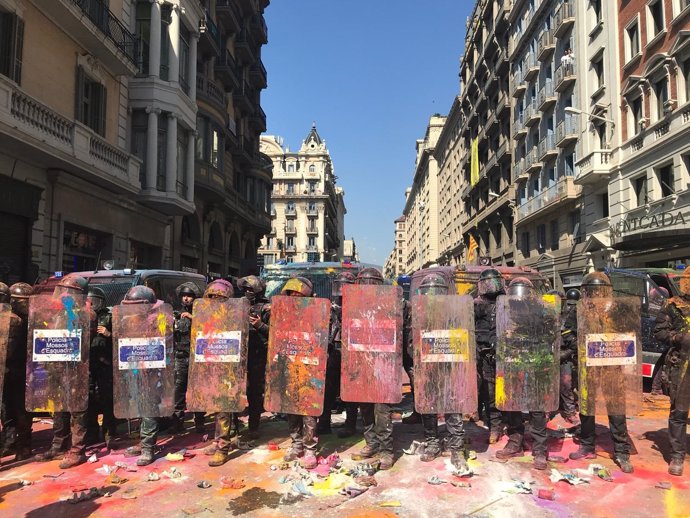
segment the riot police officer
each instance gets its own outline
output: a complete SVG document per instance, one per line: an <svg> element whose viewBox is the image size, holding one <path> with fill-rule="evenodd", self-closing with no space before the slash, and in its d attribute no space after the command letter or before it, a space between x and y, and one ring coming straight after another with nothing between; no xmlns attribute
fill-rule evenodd
<svg viewBox="0 0 690 518"><path fill-rule="evenodd" d="M306 469L312 469L317 467L318 463L316 456L316 447L318 443L317 430L317 418L312 416L288 414L287 417L290 436L292 441L290 449L284 457L285 462L291 462L301 457L302 459L302 466ZM281 295L293 297L311 297L313 293L313 286L310 280L303 277L295 277L288 280L281 290Z"/></svg>
<svg viewBox="0 0 690 518"><path fill-rule="evenodd" d="M447 444L451 454L451 462L457 470L462 471L467 469L466 455L465 454L463 417L461 413L445 413L446 429L449 435ZM434 414L422 414L425 443L424 450L420 456L420 460L424 462L430 462L441 454L441 444L438 432L438 416ZM447 295L450 290L447 282L442 275L432 273L423 278L419 288L419 295Z"/></svg>
<svg viewBox="0 0 690 518"><path fill-rule="evenodd" d="M614 445L614 459L624 473L632 473L634 469L630 459L630 442L625 415L608 415L609 425ZM604 272L593 272L586 275L581 286L581 299L578 304L588 304L591 298L613 298L613 288L609 277ZM580 413L581 428L580 443L579 449L568 456L573 460L584 459L595 459L595 416L587 416ZM577 311L572 311L569 316L569 328L576 337L578 332Z"/></svg>
<svg viewBox="0 0 690 518"><path fill-rule="evenodd" d="M31 431L32 425L32 415L25 410L25 395L28 319L28 308L29 298L33 291L32 287L26 283L20 282L12 285L7 290L2 289L3 301L10 303L12 312L10 324L3 390L2 413L2 456L14 451L16 461L24 460L31 457L32 441Z"/></svg>
<svg viewBox="0 0 690 518"><path fill-rule="evenodd" d="M100 431L98 423L98 413L103 415L103 433L107 446L116 432L116 421L113 411L113 381L112 358L112 315L106 304L105 293L100 287L90 287L87 298L91 309L96 314L96 332L91 341L89 357L89 403L87 413L87 439L90 437L97 441L100 435Z"/></svg>
<svg viewBox="0 0 690 518"><path fill-rule="evenodd" d="M379 468L383 470L391 469L393 462L393 443L391 409L390 404L384 403L362 403L360 406L364 428L365 447L357 453L352 455L352 460L361 460L371 458L378 454L380 462ZM363 268L356 277L356 283L363 285L382 285L384 280L380 272L374 268Z"/></svg>
<svg viewBox="0 0 690 518"><path fill-rule="evenodd" d="M140 432L140 445L132 446L125 450L125 456L129 457L138 456L136 463L139 466L145 466L151 464L154 460L154 450L160 427L160 419L157 417L144 417L141 419ZM157 300L156 293L150 288L142 285L138 285L129 289L124 298L121 304L156 304Z"/></svg>
<svg viewBox="0 0 690 518"><path fill-rule="evenodd" d="M36 458L40 461L51 460L66 451L64 457L59 465L59 469L66 469L76 466L85 462L87 421L86 412L56 412L53 417L53 438L51 446L46 452ZM79 275L69 274L60 280L56 286L53 296L58 297L66 295L87 298L88 281Z"/></svg>
<svg viewBox="0 0 690 518"><path fill-rule="evenodd" d="M497 340L496 333L496 298L505 293L505 280L499 271L494 268L490 268L481 272L477 284L477 296L474 300L475 321L477 354L477 369L479 384L478 388L480 413L482 408L486 413L489 431L489 445L498 442L503 434L503 426L501 413L496 407L495 398L496 376L496 362L495 357Z"/></svg>
<svg viewBox="0 0 690 518"><path fill-rule="evenodd" d="M545 411L529 411L530 432L533 440L532 451L534 469L545 470L547 466L547 417ZM496 452L496 457L503 460L522 455L525 426L521 412L517 411L503 412L503 417L507 424L508 441L504 448ZM524 277L516 277L509 283L507 295L512 296L519 300L523 300L529 304L530 297L535 297L536 293L532 282ZM559 358L553 358L554 364Z"/></svg>
<svg viewBox="0 0 690 518"><path fill-rule="evenodd" d="M664 365L668 372L670 395L670 406L668 422L669 439L671 446L671 458L668 470L669 474L676 476L682 476L683 472L686 453L688 406L690 402L690 374L686 368L690 359L690 330L687 323L690 319L690 269L686 268L678 283L680 296L674 297L668 300L657 317L655 336L660 342L668 344L669 348L665 354Z"/></svg>
<svg viewBox="0 0 690 518"><path fill-rule="evenodd" d="M229 459L229 452L231 448L233 438L235 438L239 432L239 422L237 414L228 412L217 412L215 419L215 437L214 444L204 450L205 454L214 455L207 464L212 467L217 467L226 463ZM232 284L228 281L222 279L218 279L209 283L204 293L204 298L213 299L224 301L232 298L234 294L234 290Z"/></svg>
<svg viewBox="0 0 690 518"><path fill-rule="evenodd" d="M268 300L264 297L266 286L263 280L256 276L250 275L239 279L237 283L238 288L250 302L249 321L247 378L248 418L248 439L255 440L259 438L259 431L261 415L264 411L263 404L265 388L265 380L268 349L268 338L270 319L270 305Z"/></svg>
<svg viewBox="0 0 690 518"><path fill-rule="evenodd" d="M572 288L566 292L564 305L562 309L561 332L561 344L560 367L561 372L560 397L561 415L567 422L576 426L580 424L578 413L577 397L575 390L577 383L577 330L570 328L576 320L573 316L577 310L577 303L580 298L580 290Z"/></svg>
<svg viewBox="0 0 690 518"><path fill-rule="evenodd" d="M172 417L171 433L184 431L184 418L186 406L186 394L188 381L193 301L201 295L199 288L192 282L186 282L179 285L176 290L181 310L174 312L175 319L174 324L174 354L175 358L174 373L174 394L175 410ZM204 413L194 412L195 432L204 433Z"/></svg>
<svg viewBox="0 0 690 518"><path fill-rule="evenodd" d="M355 276L350 272L345 271L339 274L333 283L331 302L331 313L328 352L328 358L326 374L324 402L324 409L318 423L318 431L319 435L331 433L331 414L339 394L340 382L341 359L342 303L342 292L344 284L354 284ZM357 404L347 403L346 408L346 418L343 428L338 432L338 437L347 437L355 434L358 408Z"/></svg>

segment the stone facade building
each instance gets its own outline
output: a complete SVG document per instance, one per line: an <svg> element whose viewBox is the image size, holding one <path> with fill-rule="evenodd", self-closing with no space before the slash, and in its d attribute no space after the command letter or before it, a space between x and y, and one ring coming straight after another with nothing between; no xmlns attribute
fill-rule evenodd
<svg viewBox="0 0 690 518"><path fill-rule="evenodd" d="M283 148L282 141L274 136L261 136L261 150L273 163L273 190L271 196L271 225L270 234L262 240L259 252L265 264L271 264L282 260L288 262L321 261L338 261L343 257L345 204L343 188L337 186L332 160L325 141L321 138L314 125L297 152L291 152L288 147Z"/></svg>
<svg viewBox="0 0 690 518"><path fill-rule="evenodd" d="M0 55L0 88L3 101L0 107L0 207L2 250L0 254L0 281L32 281L58 270L66 272L97 268L103 260L114 259L115 268L178 268L186 266L182 239L185 215L212 212L198 183L196 160L198 146L197 105L210 95L203 78L214 75L220 59L209 54L220 54L220 48L236 52L232 36L242 28L266 33L261 14L268 1L213 2L214 6L193 0L120 0L80 2L69 0L0 0ZM259 63L256 59L239 71L254 82L254 103L238 118L245 128L247 161L240 166L243 175L257 177L270 187L270 172L258 151L258 133L262 130L261 121L249 122L259 112L258 97L263 71L249 73ZM227 190L217 195L221 208L228 198L239 197L249 223L238 232L238 250L255 248L260 232L270 229L265 203L244 203L250 194L242 183L242 195ZM208 255L210 224L198 225L197 263L190 267L205 274L211 269ZM226 253L236 215L230 210L221 232L221 274L232 273ZM243 13L237 19L240 29L213 24L214 17L223 10ZM216 92L218 105L234 99L239 88L225 85ZM222 138L223 153L234 148ZM226 104L221 112L236 113ZM264 40L255 40L255 53ZM219 129L229 127L223 117ZM221 46L223 35L230 36Z"/></svg>

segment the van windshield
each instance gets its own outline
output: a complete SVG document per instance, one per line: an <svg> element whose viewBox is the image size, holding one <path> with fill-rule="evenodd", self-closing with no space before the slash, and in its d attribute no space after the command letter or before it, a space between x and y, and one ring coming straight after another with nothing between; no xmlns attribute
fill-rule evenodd
<svg viewBox="0 0 690 518"><path fill-rule="evenodd" d="M272 297L279 294L283 286L288 279L294 276L301 276L307 278L312 282L314 289L314 295L317 297L330 298L332 290L331 285L334 274L316 270L300 271L290 270L292 271L277 271L271 272L264 277L266 284L266 297L270 299Z"/></svg>
<svg viewBox="0 0 690 518"><path fill-rule="evenodd" d="M128 290L133 286L137 284L137 275L117 275L119 276L105 277L101 276L89 278L89 286L97 286L105 292L106 300L106 306L111 307L120 304Z"/></svg>

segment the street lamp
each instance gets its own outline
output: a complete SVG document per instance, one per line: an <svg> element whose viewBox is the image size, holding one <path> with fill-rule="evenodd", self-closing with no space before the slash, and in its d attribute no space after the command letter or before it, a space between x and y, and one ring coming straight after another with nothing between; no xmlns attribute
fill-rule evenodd
<svg viewBox="0 0 690 518"><path fill-rule="evenodd" d="M586 112L580 109L570 106L564 108L565 113L578 114L582 114L587 115L592 118L598 119L611 124L615 128L615 121L589 112Z"/></svg>

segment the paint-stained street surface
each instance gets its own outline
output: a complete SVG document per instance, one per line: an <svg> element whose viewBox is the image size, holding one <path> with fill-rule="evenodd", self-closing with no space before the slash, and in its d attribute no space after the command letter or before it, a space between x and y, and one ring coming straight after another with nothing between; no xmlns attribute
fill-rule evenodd
<svg viewBox="0 0 690 518"><path fill-rule="evenodd" d="M7 517L176 517L194 516L201 518L224 516L267 517L455 517L459 516L520 517L689 517L690 509L690 462L684 477L670 477L664 457L669 451L666 426L668 398L657 396L646 400L643 414L627 421L637 454L632 457L636 473L625 476L610 459L611 445L603 418L597 427L597 459L551 463L546 473L533 471L529 455L503 463L493 461L495 451L503 446L506 439L497 445L487 445L487 431L478 423L467 424L469 447L477 456L469 462L475 475L463 478L452 475L447 456L423 464L417 455L402 453L416 440L422 440L421 425L402 424L398 415L394 426L396 462L391 470L368 476L367 467L350 460L350 454L363 446L361 435L341 440L335 435L321 435L320 444L324 463L311 473L281 461L289 445L286 422L265 414L261 438L252 449L237 449L228 463L218 468L209 468L202 448L209 443L188 424L188 432L177 437L163 436L159 443L161 451L153 465L136 469L134 459L123 456L123 449L134 441L121 439L114 452L96 451L93 461L69 470L59 470L57 461L42 463L4 464L0 473L0 516ZM550 455L564 457L578 447L564 430L560 416L551 421ZM50 435L49 421L35 422L37 446L48 446ZM213 425L209 418L206 428L212 434ZM336 415L333 423L342 422L342 416ZM182 456L173 454L185 448Z"/></svg>

